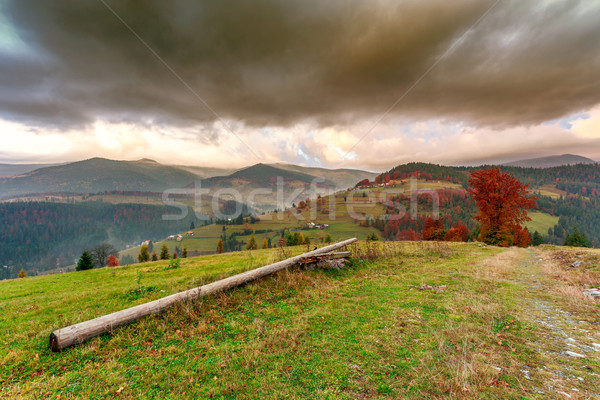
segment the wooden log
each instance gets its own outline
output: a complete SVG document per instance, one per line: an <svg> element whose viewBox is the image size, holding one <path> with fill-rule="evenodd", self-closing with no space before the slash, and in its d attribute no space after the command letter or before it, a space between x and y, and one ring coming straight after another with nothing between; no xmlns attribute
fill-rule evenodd
<svg viewBox="0 0 600 400"><path fill-rule="evenodd" d="M49 339L51 351L59 351L66 348L86 341L92 338L113 330L121 326L135 322L147 316L164 311L177 303L206 296L245 284L297 264L303 258L329 252L343 247L355 242L357 238L353 238L334 244L330 245L284 260L229 277L203 286L178 293L153 301L63 328L52 332Z"/></svg>
<svg viewBox="0 0 600 400"><path fill-rule="evenodd" d="M309 264L312 264L328 260L332 260L336 259L347 258L351 256L351 251L346 251L344 252L333 252L315 255L304 257L297 261L300 266L305 266Z"/></svg>

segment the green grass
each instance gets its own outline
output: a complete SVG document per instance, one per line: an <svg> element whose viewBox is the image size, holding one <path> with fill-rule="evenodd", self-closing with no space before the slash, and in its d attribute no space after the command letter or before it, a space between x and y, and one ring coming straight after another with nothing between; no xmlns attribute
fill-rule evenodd
<svg viewBox="0 0 600 400"><path fill-rule="evenodd" d="M547 234L549 228L552 228L558 223L559 217L550 215L546 213L540 212L531 212L528 214L532 221L528 221L525 225L529 230L532 233L537 230L540 234L545 235Z"/></svg>
<svg viewBox="0 0 600 400"><path fill-rule="evenodd" d="M283 398L351 399L362 398L515 398L562 398L557 395L534 395L532 387L542 387L550 378L540 375L527 382L520 371L524 365L549 365L555 357L537 352L533 343L543 338L544 328L535 324L524 304L530 283L523 278L536 273L531 251L482 248L472 244L418 243L381 244L379 251L363 243L352 250L362 257L343 271L290 270L213 297L181 305L161 315L151 317L60 353L49 352L47 340L52 330L164 296L268 263L284 256L271 249L184 259L178 269L166 270L167 261L0 282L0 398L147 398L166 399L191 398L250 399ZM598 360L570 361L571 374L584 377L585 366L600 372ZM599 385L598 379L585 374L585 382L573 382L582 392ZM598 307L583 310L576 318L598 315ZM444 291L416 290L423 284L446 287ZM558 302L560 298L543 290L541 295ZM286 249L287 256L299 253L305 248Z"/></svg>

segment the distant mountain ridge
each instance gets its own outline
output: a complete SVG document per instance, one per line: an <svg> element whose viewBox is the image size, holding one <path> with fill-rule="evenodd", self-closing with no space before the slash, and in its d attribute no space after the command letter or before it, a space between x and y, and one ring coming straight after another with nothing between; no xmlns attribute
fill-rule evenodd
<svg viewBox="0 0 600 400"><path fill-rule="evenodd" d="M528 159L520 160L502 164L504 166L508 166L528 168L548 168L565 165L586 164L593 164L597 162L589 158L571 154L564 154L562 155L558 155Z"/></svg>
<svg viewBox="0 0 600 400"><path fill-rule="evenodd" d="M112 160L103 158L93 158L86 160L58 165L48 166L28 171L15 176L0 177L0 198L20 196L37 193L97 193L107 191L126 191L161 192L167 189L192 187L197 180L205 187L224 188L237 188L242 194L258 188L272 188L276 186L278 176L282 177L287 189L303 186L308 187L313 180L323 187L342 189L351 186L358 180L378 175L372 172L346 169L330 170L323 168L312 168L286 164L258 164L240 169L226 169L162 164L150 159L131 161Z"/></svg>
<svg viewBox="0 0 600 400"><path fill-rule="evenodd" d="M55 166L60 164L14 164L2 163L0 166L0 178L4 177L13 176L24 174L40 168Z"/></svg>
<svg viewBox="0 0 600 400"><path fill-rule="evenodd" d="M135 161L120 161L101 158L94 158L57 166L40 168L17 176L0 178L0 197L33 193L55 192L94 193L111 190L162 191L169 188L182 187L197 179L196 174L174 167L162 165L152 160L146 159Z"/></svg>

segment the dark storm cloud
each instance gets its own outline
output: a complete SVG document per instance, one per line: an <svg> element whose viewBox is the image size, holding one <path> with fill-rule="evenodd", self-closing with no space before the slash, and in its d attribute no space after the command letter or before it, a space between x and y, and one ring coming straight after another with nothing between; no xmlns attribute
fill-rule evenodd
<svg viewBox="0 0 600 400"><path fill-rule="evenodd" d="M297 0L157 1L109 1L110 6L222 117L239 119L253 125L285 125L307 118L330 124L381 114L431 66L492 4L491 0L421 1ZM33 56L7 52L0 57L0 114L8 119L62 126L83 125L97 118L122 121L151 120L167 124L186 125L214 120L216 116L202 105L99 0L71 1L13 0L5 6L8 16L23 41L33 50ZM501 1L498 5L394 110L395 114L415 118L440 118L461 119L476 125L507 126L533 123L556 118L600 102L600 29L600 3L587 1Z"/></svg>

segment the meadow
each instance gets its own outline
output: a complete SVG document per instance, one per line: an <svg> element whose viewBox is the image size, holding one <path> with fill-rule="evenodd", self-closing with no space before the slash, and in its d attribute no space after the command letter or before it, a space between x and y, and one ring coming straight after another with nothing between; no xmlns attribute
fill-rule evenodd
<svg viewBox="0 0 600 400"><path fill-rule="evenodd" d="M548 247L529 249L498 249L475 243L411 242L362 243L351 248L354 256L351 265L341 271L292 269L210 298L184 304L57 354L48 349L48 335L55 329L197 286L307 250L305 246L240 252L183 259L179 268L169 269L166 261L5 281L0 284L0 398L154 398L158 399L199 398L241 399L290 398L348 399L365 398L444 398L521 399L584 398L598 395L600 360L592 343L600 343L598 303L583 296L580 289L599 283L598 252ZM573 259L583 260L583 266L575 271L567 266ZM568 356L567 349L584 357Z"/></svg>

